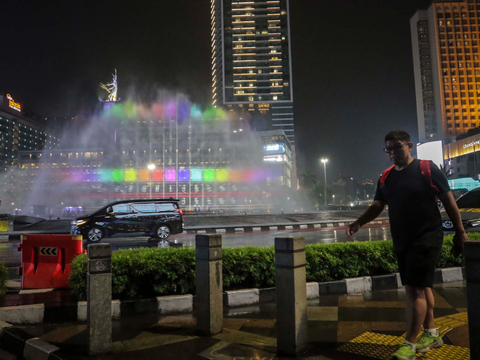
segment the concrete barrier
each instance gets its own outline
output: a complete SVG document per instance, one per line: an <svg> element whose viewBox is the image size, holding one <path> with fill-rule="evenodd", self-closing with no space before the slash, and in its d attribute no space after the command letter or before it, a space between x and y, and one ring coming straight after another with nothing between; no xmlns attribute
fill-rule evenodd
<svg viewBox="0 0 480 360"><path fill-rule="evenodd" d="M88 345L88 352L89 356L101 355L110 352L112 341L112 286L111 263L111 244L90 244L87 248L88 259L87 268L87 323Z"/></svg>
<svg viewBox="0 0 480 360"><path fill-rule="evenodd" d="M307 326L307 289L306 280L305 237L275 238L276 296L277 324L277 352L281 355L296 356L306 349L308 341Z"/></svg>
<svg viewBox="0 0 480 360"><path fill-rule="evenodd" d="M200 333L209 336L215 335L223 331L223 293L222 264L222 239L221 235L215 234L209 234L205 235L196 235L196 299L197 321L197 328Z"/></svg>

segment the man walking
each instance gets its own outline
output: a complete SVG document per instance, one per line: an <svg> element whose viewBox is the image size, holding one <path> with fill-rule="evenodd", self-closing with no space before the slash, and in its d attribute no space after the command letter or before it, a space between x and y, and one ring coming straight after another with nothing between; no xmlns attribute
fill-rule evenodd
<svg viewBox="0 0 480 360"><path fill-rule="evenodd" d="M364 225L376 218L388 203L389 216L394 249L402 282L406 290L406 320L407 332L405 341L393 356L391 360L413 360L416 352L424 353L443 344L434 322L434 297L432 291L435 267L440 255L443 239L440 213L437 206L436 197L441 200L455 228L454 245L463 249L463 243L468 239L462 224L459 212L445 176L433 163L412 159L411 154L413 146L409 134L403 131L391 131L385 138L385 152L394 165L386 170L378 182L374 201L364 214L348 227L347 233L350 237ZM416 339L423 324L425 331L417 343Z"/></svg>

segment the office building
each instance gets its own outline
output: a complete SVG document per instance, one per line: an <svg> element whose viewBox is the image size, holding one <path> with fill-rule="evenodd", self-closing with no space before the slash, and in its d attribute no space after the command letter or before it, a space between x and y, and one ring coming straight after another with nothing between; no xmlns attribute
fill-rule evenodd
<svg viewBox="0 0 480 360"><path fill-rule="evenodd" d="M233 0L211 0L212 40L212 102L214 106L241 113L248 119L252 130L257 131L283 130L292 146L295 145L291 54L288 0L274 0L270 1L258 0L240 2Z"/></svg>
<svg viewBox="0 0 480 360"><path fill-rule="evenodd" d="M419 138L420 142L436 140L443 140L447 143L470 130L480 126L480 59L479 48L480 0L467 0L465 1L434 1L427 10L418 11L411 20L411 28L418 124Z"/></svg>
<svg viewBox="0 0 480 360"><path fill-rule="evenodd" d="M49 131L44 123L40 120L28 115L21 104L10 94L0 94L0 187L1 191L0 200L3 201L3 207L7 204L14 206L16 200L7 193L7 189L16 186L16 180L12 170L18 165L19 155L19 151L32 151L46 149L55 149L58 145L58 138Z"/></svg>

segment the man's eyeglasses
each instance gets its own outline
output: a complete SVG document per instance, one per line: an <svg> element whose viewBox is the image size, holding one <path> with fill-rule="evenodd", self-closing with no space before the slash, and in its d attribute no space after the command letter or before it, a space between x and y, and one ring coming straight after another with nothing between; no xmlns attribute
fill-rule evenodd
<svg viewBox="0 0 480 360"><path fill-rule="evenodd" d="M406 144L396 144L395 146L391 147L387 147L382 150L386 153L397 153L401 151L409 143L404 143Z"/></svg>

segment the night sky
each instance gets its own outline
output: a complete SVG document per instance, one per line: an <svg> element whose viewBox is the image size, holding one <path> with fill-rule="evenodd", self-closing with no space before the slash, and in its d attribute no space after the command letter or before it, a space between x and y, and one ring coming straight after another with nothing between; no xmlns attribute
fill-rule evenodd
<svg viewBox="0 0 480 360"><path fill-rule="evenodd" d="M206 0L135 1L113 0L80 1L40 0L3 0L0 30L0 92L8 92L24 106L43 116L61 116L78 114L95 106L101 93L98 83L110 81L112 72L117 68L120 96L130 85L145 93L159 87L184 91L198 104L209 105L211 91L210 2ZM417 9L426 9L431 2L424 0L290 0L295 121L299 174L310 172L323 179L323 165L318 161L322 157L330 158L326 168L329 183L340 173L359 179L375 179L390 164L382 151L384 135L391 130L400 129L409 131L415 144L418 138L417 130L410 25L409 21Z"/></svg>

